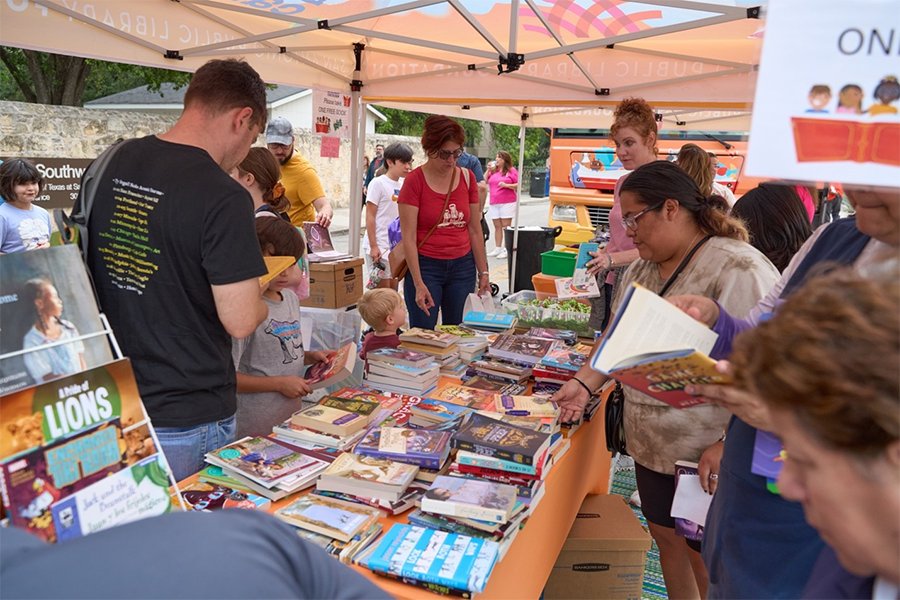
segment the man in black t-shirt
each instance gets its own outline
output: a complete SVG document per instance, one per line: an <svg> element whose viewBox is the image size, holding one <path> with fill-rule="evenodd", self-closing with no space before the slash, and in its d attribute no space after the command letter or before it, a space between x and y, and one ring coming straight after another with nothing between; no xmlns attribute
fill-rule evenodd
<svg viewBox="0 0 900 600"><path fill-rule="evenodd" d="M89 223L89 264L101 303L124 354L131 359L140 392L170 466L179 480L201 469L204 453L233 442L236 407L236 377L231 355L231 336L242 338L252 333L267 314L257 277L267 272L255 233L252 201L248 192L228 175L241 162L266 122L265 86L251 66L236 60L212 60L196 72L185 95L183 115L167 133L125 142L115 153L98 187Z"/></svg>

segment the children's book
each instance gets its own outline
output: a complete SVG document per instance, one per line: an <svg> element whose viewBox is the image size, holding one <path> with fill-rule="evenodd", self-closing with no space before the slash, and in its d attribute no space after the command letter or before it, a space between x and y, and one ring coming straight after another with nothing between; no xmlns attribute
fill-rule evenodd
<svg viewBox="0 0 900 600"><path fill-rule="evenodd" d="M481 332L473 329L464 325L438 325L435 330L458 336L461 338L458 344L462 343L466 343L470 344L482 342L487 342L488 336Z"/></svg>
<svg viewBox="0 0 900 600"><path fill-rule="evenodd" d="M676 408L684 408L704 403L701 399L686 394L683 390L686 385L697 383L729 384L731 379L716 370L714 361L708 355L715 343L718 335L651 291L634 283L624 297L620 309L591 365L594 369L609 375L617 380Z"/></svg>
<svg viewBox="0 0 900 600"><path fill-rule="evenodd" d="M601 296L602 292L599 287L595 276L587 276L582 283L576 283L575 278L559 278L554 281L558 298L561 300L595 298Z"/></svg>
<svg viewBox="0 0 900 600"><path fill-rule="evenodd" d="M202 481L197 481L181 488L181 495L191 510L205 512L210 512L214 510L235 508L246 509L265 509L272 503L269 499L226 486Z"/></svg>
<svg viewBox="0 0 900 600"><path fill-rule="evenodd" d="M348 543L355 535L379 519L380 514L378 510L364 505L351 506L340 504L322 496L306 494L287 506L275 511L274 515L285 522L299 528L321 534Z"/></svg>
<svg viewBox="0 0 900 600"><path fill-rule="evenodd" d="M445 401L428 398L419 403L412 408L412 414L430 421L438 422L442 422L455 419L459 417L470 413L473 409L469 407L460 405Z"/></svg>
<svg viewBox="0 0 900 600"><path fill-rule="evenodd" d="M594 277L587 274L588 266L586 264L594 258L588 253L597 251L599 247L599 243L589 242L584 242L579 245L579 251L577 255L573 277L573 281L576 285L581 286L586 285L589 279L594 279Z"/></svg>
<svg viewBox="0 0 900 600"><path fill-rule="evenodd" d="M394 461L349 453L345 453L339 457L323 472L317 485L319 489L347 492L356 495L369 495L391 501L398 499L415 477L419 467ZM361 492L368 489L368 494ZM378 492L388 492L382 495Z"/></svg>
<svg viewBox="0 0 900 600"><path fill-rule="evenodd" d="M273 427L273 434L285 438L294 444L312 444L336 450L345 450L358 440L364 432L363 428L345 436L326 433L294 424L291 418Z"/></svg>
<svg viewBox="0 0 900 600"><path fill-rule="evenodd" d="M341 260L352 257L348 254L336 251L329 232L328 228L322 226L315 222L304 222L303 227L307 242L308 250L308 258L309 262L328 262Z"/></svg>
<svg viewBox="0 0 900 600"><path fill-rule="evenodd" d="M546 474L547 450L532 465L507 460L494 456L487 456L475 452L471 452L464 450L457 450L456 459L461 465L467 465L525 475L535 476L541 479Z"/></svg>
<svg viewBox="0 0 900 600"><path fill-rule="evenodd" d="M309 466L316 460L271 439L262 437L246 437L240 440L207 454L207 460L213 464L227 468L267 488L274 487L282 479Z"/></svg>
<svg viewBox="0 0 900 600"><path fill-rule="evenodd" d="M307 384L314 390L336 384L345 379L351 375L357 358L357 348L355 342L350 342L345 346L329 354L326 360L317 362L310 366L306 372L305 377Z"/></svg>
<svg viewBox="0 0 900 600"><path fill-rule="evenodd" d="M479 404L485 404L493 401L493 392L489 391L485 391L463 385L453 384L447 384L430 394L430 398L439 401L460 406L467 407Z"/></svg>
<svg viewBox="0 0 900 600"><path fill-rule="evenodd" d="M675 533L680 536L686 539L700 542L703 537L703 525L705 518L700 519L696 522L687 518L674 516L679 510L673 503L673 514L675 525ZM686 481L685 476L693 476L695 479L698 475L698 464L690 461L676 461L675 466L675 476L676 496L682 496L678 494L678 488L682 481ZM705 499L705 508L694 508L692 512L705 515L708 508L710 498L706 497L705 493L701 491L701 504ZM679 498L680 503L686 501L682 498Z"/></svg>
<svg viewBox="0 0 900 600"><path fill-rule="evenodd" d="M402 342L408 342L441 348L446 348L454 344L460 340L459 336L439 331L423 329L423 328L414 327L399 335Z"/></svg>
<svg viewBox="0 0 900 600"><path fill-rule="evenodd" d="M544 399L531 396L521 396L515 395L497 394L494 398L494 409L496 412L523 417L541 417L558 418L559 414L559 408L557 404Z"/></svg>
<svg viewBox="0 0 900 600"><path fill-rule="evenodd" d="M386 396L392 398L400 400L400 404L390 415L379 422L372 424L375 426L380 426L403 427L407 425L411 414L411 408L416 405L424 399L423 397L403 394L387 393Z"/></svg>
<svg viewBox="0 0 900 600"><path fill-rule="evenodd" d="M517 317L513 315L502 313L490 313L471 311L464 315L463 321L464 325L481 329L504 331L511 329L517 324Z"/></svg>
<svg viewBox="0 0 900 600"><path fill-rule="evenodd" d="M517 426L474 413L453 437L451 445L455 448L484 456L527 465L537 465L541 456L547 451L551 441L549 434Z"/></svg>
<svg viewBox="0 0 900 600"><path fill-rule="evenodd" d="M375 360L386 363L399 365L412 368L420 369L425 367L433 361L433 356L429 354L414 351L401 348L379 348L381 349L372 350L367 353L367 360Z"/></svg>
<svg viewBox="0 0 900 600"><path fill-rule="evenodd" d="M336 408L357 414L365 418L368 425L381 410L379 403L358 399L348 399L331 396L326 396L319 400L318 404L322 406Z"/></svg>
<svg viewBox="0 0 900 600"><path fill-rule="evenodd" d="M572 373L577 372L580 368L586 364L590 349L589 347L580 344L576 346L558 346L553 348L546 356L541 359L540 364L545 366L563 370ZM579 346L584 346L585 352L579 352Z"/></svg>
<svg viewBox="0 0 900 600"><path fill-rule="evenodd" d="M282 272L297 262L293 257L287 256L265 256L264 259L267 269L267 273L259 278L260 287L265 286L274 279Z"/></svg>
<svg viewBox="0 0 900 600"><path fill-rule="evenodd" d="M449 455L451 434L446 432L390 427L371 428L357 444L354 450L359 455L390 460L432 469L439 469L444 463Z"/></svg>
<svg viewBox="0 0 900 600"><path fill-rule="evenodd" d="M358 564L378 573L383 573L446 586L475 593L483 592L497 560L499 547L496 542L474 538L453 533L443 534L437 530L394 523L371 553L359 560Z"/></svg>
<svg viewBox="0 0 900 600"><path fill-rule="evenodd" d="M537 363L550 352L555 345L556 341L540 338L532 338L527 336L511 335L499 335L488 349L488 355L527 363L532 365Z"/></svg>
<svg viewBox="0 0 900 600"><path fill-rule="evenodd" d="M356 413L333 407L320 405L316 405L300 410L292 415L291 420L294 425L341 437L346 437L365 427L368 423L368 418Z"/></svg>
<svg viewBox="0 0 900 600"><path fill-rule="evenodd" d="M461 517L498 523L506 523L512 515L512 509L516 502L517 494L514 486L480 479L447 476L438 476L423 497L421 503L422 510L430 513Z"/></svg>

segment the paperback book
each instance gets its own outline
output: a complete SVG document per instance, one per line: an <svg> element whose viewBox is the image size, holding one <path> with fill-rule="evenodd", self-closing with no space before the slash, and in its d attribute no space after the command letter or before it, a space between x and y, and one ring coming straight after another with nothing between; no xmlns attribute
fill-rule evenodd
<svg viewBox="0 0 900 600"><path fill-rule="evenodd" d="M359 455L391 460L398 462L415 465L425 468L438 469L443 465L449 455L451 434L446 432L390 427L370 428L363 438L356 444L355 451Z"/></svg>
<svg viewBox="0 0 900 600"><path fill-rule="evenodd" d="M315 460L269 438L259 437L246 437L208 454L206 458L211 463L233 471L267 488L273 487L284 477L308 467Z"/></svg>
<svg viewBox="0 0 900 600"><path fill-rule="evenodd" d="M464 325L481 329L505 331L513 328L516 324L517 320L516 316L502 313L490 313L471 311L464 315L463 321Z"/></svg>
<svg viewBox="0 0 900 600"><path fill-rule="evenodd" d="M487 350L489 355L527 363L533 365L537 363L550 352L555 345L555 341L542 338L532 338L527 336L511 335L499 335Z"/></svg>
<svg viewBox="0 0 900 600"><path fill-rule="evenodd" d="M344 453L323 471L317 484L318 489L375 497L392 502L400 498L414 478L418 470L418 466L349 453Z"/></svg>
<svg viewBox="0 0 900 600"><path fill-rule="evenodd" d="M554 419L558 419L560 413L558 405L555 403L544 399L531 396L497 394L494 398L494 410L497 412L522 417L546 417Z"/></svg>
<svg viewBox="0 0 900 600"><path fill-rule="evenodd" d="M348 399L330 396L324 396L318 403L319 405L338 409L357 414L365 418L367 424L373 420L381 409L380 405L376 402L372 402L360 399Z"/></svg>
<svg viewBox="0 0 900 600"><path fill-rule="evenodd" d="M479 455L531 466L537 465L540 458L550 446L551 438L550 434L520 427L484 416L477 413L471 416L466 423L452 438L451 445L459 450L475 453Z"/></svg>
<svg viewBox="0 0 900 600"><path fill-rule="evenodd" d="M685 394L684 387L690 384L729 384L730 378L716 370L714 361L708 355L717 340L718 335L664 299L634 283L627 292L600 348L592 361L592 368L676 408L685 408L704 403L702 399Z"/></svg>
<svg viewBox="0 0 900 600"><path fill-rule="evenodd" d="M546 475L547 467L547 459L548 451L539 457L535 464L530 465L526 464L483 455L463 450L457 450L456 459L460 465L468 465L512 473L533 476L542 478Z"/></svg>
<svg viewBox="0 0 900 600"><path fill-rule="evenodd" d="M460 340L460 336L438 331L414 327L400 334L401 342L407 342L440 348L447 348L455 344Z"/></svg>
<svg viewBox="0 0 900 600"><path fill-rule="evenodd" d="M306 494L287 506L275 511L275 516L287 523L299 528L321 534L341 541L348 542L356 535L377 520L380 515L378 510L363 505L349 506L345 504L340 504L322 496Z"/></svg>
<svg viewBox="0 0 900 600"><path fill-rule="evenodd" d="M446 384L428 396L432 399L445 403L457 405L463 407L469 407L493 403L493 392L481 390L468 386L456 384Z"/></svg>
<svg viewBox="0 0 900 600"><path fill-rule="evenodd" d="M368 423L368 419L358 414L337 408L320 405L315 405L301 410L293 414L291 418L292 423L298 426L342 437L348 436L364 428Z"/></svg>
<svg viewBox="0 0 900 600"><path fill-rule="evenodd" d="M341 382L352 374L357 356L357 347L354 341L337 350L329 353L326 359L310 365L306 372L305 377L307 383L314 391Z"/></svg>
<svg viewBox="0 0 900 600"><path fill-rule="evenodd" d="M702 541L703 533L703 525L684 518L674 517L676 535L695 541ZM676 461L675 466L675 485L677 490L679 478L683 475L699 475L698 464L687 461Z"/></svg>
<svg viewBox="0 0 900 600"><path fill-rule="evenodd" d="M430 513L481 520L496 523L505 523L510 519L517 496L515 486L479 479L448 476L438 476L423 497L421 503L422 510Z"/></svg>
<svg viewBox="0 0 900 600"><path fill-rule="evenodd" d="M526 333L530 337L542 338L561 341L566 345L575 345L578 340L578 336L576 332L572 330L566 330L547 328L533 327Z"/></svg>
<svg viewBox="0 0 900 600"><path fill-rule="evenodd" d="M381 348L367 352L367 360L372 360L414 368L423 368L433 361L433 356L427 353L417 352L400 348Z"/></svg>
<svg viewBox="0 0 900 600"><path fill-rule="evenodd" d="M202 481L197 481L181 488L181 495L190 510L205 512L210 512L214 510L235 508L244 509L265 509L272 503L269 499L226 486Z"/></svg>

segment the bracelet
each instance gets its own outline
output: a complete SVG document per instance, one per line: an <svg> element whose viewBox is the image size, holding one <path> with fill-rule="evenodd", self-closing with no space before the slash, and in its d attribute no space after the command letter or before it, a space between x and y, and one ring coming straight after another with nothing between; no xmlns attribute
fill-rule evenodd
<svg viewBox="0 0 900 600"><path fill-rule="evenodd" d="M611 269L615 267L615 262L611 254L610 253L606 253L609 258L609 267L607 268Z"/></svg>
<svg viewBox="0 0 900 600"><path fill-rule="evenodd" d="M488 275L489 277L490 273L489 271L488 271L479 271L479 276Z"/></svg>
<svg viewBox="0 0 900 600"><path fill-rule="evenodd" d="M578 383L588 392L589 396L593 396L594 395L590 388L583 382L579 379L578 378L573 376L574 377L570 378Z"/></svg>
<svg viewBox="0 0 900 600"><path fill-rule="evenodd" d="M606 269L607 271L612 269L614 264L613 261L612 256L608 253L606 254L608 261L608 263Z"/></svg>

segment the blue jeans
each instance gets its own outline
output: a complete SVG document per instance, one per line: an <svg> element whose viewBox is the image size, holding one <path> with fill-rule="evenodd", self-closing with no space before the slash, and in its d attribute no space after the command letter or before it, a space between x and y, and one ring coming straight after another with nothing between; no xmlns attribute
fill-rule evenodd
<svg viewBox="0 0 900 600"><path fill-rule="evenodd" d="M409 316L410 326L433 330L437 323L439 308L442 316L442 325L457 325L462 321L465 302L469 294L475 292L476 278L476 269L472 251L463 256L455 259L436 259L419 254L419 267L421 276L433 299L435 305L430 310L429 316L416 305L416 291L411 272L407 274L404 284L404 293Z"/></svg>
<svg viewBox="0 0 900 600"><path fill-rule="evenodd" d="M167 461L177 481L181 481L204 468L204 454L234 442L236 417L233 415L226 419L191 427L155 427L156 433Z"/></svg>

